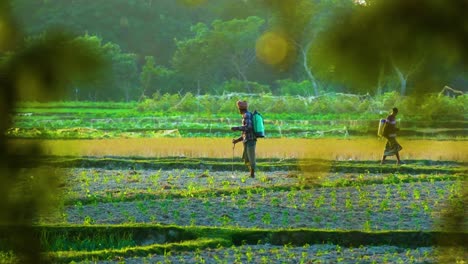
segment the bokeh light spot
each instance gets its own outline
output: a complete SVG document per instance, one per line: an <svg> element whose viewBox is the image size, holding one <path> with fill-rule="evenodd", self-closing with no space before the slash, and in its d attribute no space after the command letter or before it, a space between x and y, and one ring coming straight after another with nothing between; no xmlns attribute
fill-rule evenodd
<svg viewBox="0 0 468 264"><path fill-rule="evenodd" d="M289 50L288 46L288 42L285 37L280 34L273 32L267 32L260 37L257 41L256 46L256 54L259 59L265 63L271 65L279 65L284 61L287 56Z"/></svg>

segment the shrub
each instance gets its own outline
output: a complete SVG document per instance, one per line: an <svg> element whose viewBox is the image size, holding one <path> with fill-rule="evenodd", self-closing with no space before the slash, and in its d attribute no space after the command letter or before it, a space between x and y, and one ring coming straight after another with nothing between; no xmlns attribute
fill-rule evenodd
<svg viewBox="0 0 468 264"><path fill-rule="evenodd" d="M313 94L313 90L311 82L307 80L305 80L301 82L295 82L289 79L284 79L286 80L280 80L276 81L276 85L277 84L279 88L278 87L279 94L284 95L292 95L309 96Z"/></svg>
<svg viewBox="0 0 468 264"><path fill-rule="evenodd" d="M289 97L285 97L287 104L287 106L288 112L293 113L306 113L308 112L310 107L309 106L306 101L302 98L297 96L291 97L293 96L287 96Z"/></svg>
<svg viewBox="0 0 468 264"><path fill-rule="evenodd" d="M391 91L393 92L388 92L376 97L376 101L381 103L378 104L381 111L388 111L392 109L392 108L396 106L397 108L400 103L401 103L403 99L401 95L397 92L395 91Z"/></svg>
<svg viewBox="0 0 468 264"><path fill-rule="evenodd" d="M193 94L189 92L188 92L177 102L171 107L170 106L170 111L179 112L193 112L204 111L204 109L200 109L200 105L197 98L193 96Z"/></svg>
<svg viewBox="0 0 468 264"><path fill-rule="evenodd" d="M232 93L267 93L271 92L269 86L267 85L260 84L256 82L252 82L248 81L247 82L236 79L231 79L231 80L224 82L223 86L222 87L223 91L229 92Z"/></svg>
<svg viewBox="0 0 468 264"><path fill-rule="evenodd" d="M349 113L357 113L358 111L358 107L360 103L360 101L359 97L355 96L349 96L339 95L331 98L333 107L334 113L340 114Z"/></svg>
<svg viewBox="0 0 468 264"><path fill-rule="evenodd" d="M457 98L452 98L435 94L416 97L402 97L397 93L391 92L375 98L343 95L339 94L323 96L317 98L296 96L273 96L269 94L240 95L218 96L206 95L198 96L188 93L182 96L178 94L166 94L162 96L158 93L154 94L152 99L145 99L137 105L137 111L179 112L213 114L225 113L234 114L238 111L234 103L238 100L247 100L251 111L256 109L263 113L288 114L296 113L313 115L348 114L357 114L364 116L387 115L395 105L400 109L400 117L408 117L412 120L462 120L466 118L466 105L468 105L468 96L464 95Z"/></svg>
<svg viewBox="0 0 468 264"><path fill-rule="evenodd" d="M464 118L465 112L466 95L460 97L455 99L450 97L444 96L439 96L435 94L432 94L425 97L421 105L422 116L434 120L438 119L441 120L458 120Z"/></svg>

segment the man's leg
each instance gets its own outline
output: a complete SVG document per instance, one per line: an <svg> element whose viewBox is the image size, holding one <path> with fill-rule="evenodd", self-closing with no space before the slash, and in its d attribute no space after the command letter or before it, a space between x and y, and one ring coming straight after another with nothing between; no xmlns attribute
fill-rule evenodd
<svg viewBox="0 0 468 264"><path fill-rule="evenodd" d="M386 160L386 156L384 154L381 160L381 163L379 164L384 164L385 160Z"/></svg>
<svg viewBox="0 0 468 264"><path fill-rule="evenodd" d="M248 152L247 148L244 144L244 150L242 159L244 160L244 163L249 171L250 171L250 164Z"/></svg>
<svg viewBox="0 0 468 264"><path fill-rule="evenodd" d="M384 150L384 154L383 155L380 163L381 165L384 164L385 160L386 160L386 156L385 154L389 147L390 143L388 139L387 140Z"/></svg>
<svg viewBox="0 0 468 264"><path fill-rule="evenodd" d="M250 168L250 177L254 178L255 177L256 163L256 157L255 153L256 147L256 142L249 142L246 144L247 150L247 155L249 160Z"/></svg>

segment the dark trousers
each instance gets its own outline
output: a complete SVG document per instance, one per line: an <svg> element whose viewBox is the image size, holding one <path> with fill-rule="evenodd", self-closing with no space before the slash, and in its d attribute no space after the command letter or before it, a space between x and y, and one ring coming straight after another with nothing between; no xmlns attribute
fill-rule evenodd
<svg viewBox="0 0 468 264"><path fill-rule="evenodd" d="M251 170L256 170L256 152L255 154L256 148L256 141L248 141L243 143L244 147L243 155L242 158L247 166L249 166Z"/></svg>

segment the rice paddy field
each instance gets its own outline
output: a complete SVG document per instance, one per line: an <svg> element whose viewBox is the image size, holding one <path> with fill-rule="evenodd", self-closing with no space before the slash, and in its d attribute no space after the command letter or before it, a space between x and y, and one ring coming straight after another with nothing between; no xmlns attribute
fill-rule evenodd
<svg viewBox="0 0 468 264"><path fill-rule="evenodd" d="M59 207L51 213L40 215L35 226L48 255L54 263L466 263L468 256L466 248L468 223L466 215L468 144L463 134L450 138L408 136L400 137L402 165L397 166L394 157L389 157L386 164L379 165L385 141L372 136L335 134L322 137L268 137L257 141L258 173L251 179L241 159L242 147L239 143L234 149L230 139L239 135L228 130L229 126L217 137L200 136L166 133L170 127L142 136L116 136L69 125L52 129L38 128L35 136L20 134L35 128L22 126L20 121L10 141L16 146L38 143L42 148L42 154L34 158L40 165L25 166L24 170L46 170L59 175ZM63 136L64 131L94 133L97 137Z"/></svg>

